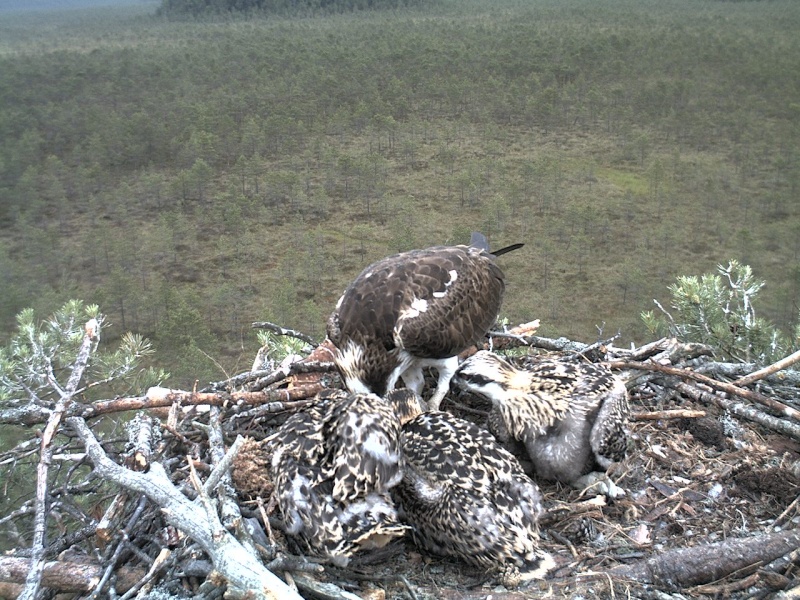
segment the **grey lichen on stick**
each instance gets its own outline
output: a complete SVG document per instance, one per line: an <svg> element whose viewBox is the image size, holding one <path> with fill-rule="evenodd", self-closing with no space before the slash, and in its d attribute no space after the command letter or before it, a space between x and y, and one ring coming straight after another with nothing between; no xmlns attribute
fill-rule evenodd
<svg viewBox="0 0 800 600"><path fill-rule="evenodd" d="M161 464L154 461L148 473L136 473L116 464L108 457L91 431L82 419L73 417L66 421L83 443L97 475L135 492L144 494L161 508L168 522L185 533L201 546L211 558L217 571L225 577L231 587L248 592L252 598L283 600L300 600L300 596L289 588L283 581L269 571L229 533L224 528L214 512L198 510L198 505L190 500L174 487Z"/></svg>

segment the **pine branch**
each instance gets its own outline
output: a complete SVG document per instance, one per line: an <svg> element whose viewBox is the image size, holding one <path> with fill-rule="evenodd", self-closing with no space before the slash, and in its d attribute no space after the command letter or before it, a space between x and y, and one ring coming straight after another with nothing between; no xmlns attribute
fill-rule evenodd
<svg viewBox="0 0 800 600"><path fill-rule="evenodd" d="M99 324L95 318L87 322L84 338L72 368L72 372L64 389L54 386L59 391L60 397L54 409L50 415L42 437L39 463L37 467L37 484L36 488L34 526L30 569L25 581L25 586L18 600L34 600L37 596L40 587L45 564L44 557L46 538L46 526L48 475L53 453L52 442L79 385L91 354L93 342L97 340ZM53 376L51 383L56 382Z"/></svg>
<svg viewBox="0 0 800 600"><path fill-rule="evenodd" d="M282 327L270 322L253 322L250 326L254 329L265 329L281 336L288 336L302 341L314 347L318 344L315 340L306 334L292 329Z"/></svg>

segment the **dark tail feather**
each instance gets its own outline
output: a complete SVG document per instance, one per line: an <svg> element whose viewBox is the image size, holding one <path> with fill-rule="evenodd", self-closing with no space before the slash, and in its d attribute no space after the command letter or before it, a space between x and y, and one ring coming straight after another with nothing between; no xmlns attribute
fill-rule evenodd
<svg viewBox="0 0 800 600"><path fill-rule="evenodd" d="M524 243L519 243L513 244L496 251L490 252L489 245L487 238L480 232L474 231L471 236L470 246L472 247L479 248L486 252L491 254L496 257L520 248L524 246Z"/></svg>
<svg viewBox="0 0 800 600"><path fill-rule="evenodd" d="M510 245L500 249L491 253L495 256L499 256L518 249L523 247L525 243L517 243Z"/></svg>

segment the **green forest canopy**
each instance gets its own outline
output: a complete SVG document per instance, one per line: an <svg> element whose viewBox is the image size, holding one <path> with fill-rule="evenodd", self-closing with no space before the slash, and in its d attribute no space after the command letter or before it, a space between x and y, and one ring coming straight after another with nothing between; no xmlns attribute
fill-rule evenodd
<svg viewBox="0 0 800 600"><path fill-rule="evenodd" d="M264 16L274 14L298 15L347 12L357 10L381 10L394 9L430 3L435 0L162 0L157 14L167 16L206 16L239 13Z"/></svg>
<svg viewBox="0 0 800 600"><path fill-rule="evenodd" d="M620 331L624 341L640 341L648 334L639 318L678 276L705 273L735 257L765 280L762 315L789 332L796 323L800 290L800 79L800 8L797 2L735 3L690 0L444 1L401 8L321 15L175 21L154 15L153 6L16 16L0 22L0 264L5 288L0 300L0 331L12 332L15 315L29 305L46 314L72 297L99 304L108 315L107 336L132 331L152 338L157 361L174 373L173 386L249 367L257 343L249 322L270 319L322 338L325 318L348 281L370 262L401 249L468 240L471 229L483 230L497 246L524 240L525 250L501 258L509 284L503 314L512 322L541 318L544 335L563 335L588 341Z"/></svg>

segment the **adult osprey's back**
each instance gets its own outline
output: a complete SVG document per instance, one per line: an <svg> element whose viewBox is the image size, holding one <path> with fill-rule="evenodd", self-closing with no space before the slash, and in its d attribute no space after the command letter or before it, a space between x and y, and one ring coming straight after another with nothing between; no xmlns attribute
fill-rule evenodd
<svg viewBox="0 0 800 600"><path fill-rule="evenodd" d="M424 381L422 369L427 365L438 369L437 389L429 401L430 409L437 409L449 387L449 382L458 365L457 355L483 339L499 313L505 286L503 273L495 263L495 257L523 246L517 243L490 254L486 237L474 232L470 245L440 246L400 253L381 260L367 267L344 291L328 321L326 333L337 349L335 361L348 389L361 393L371 392L382 396L394 388L400 376L408 387L421 394Z"/></svg>

